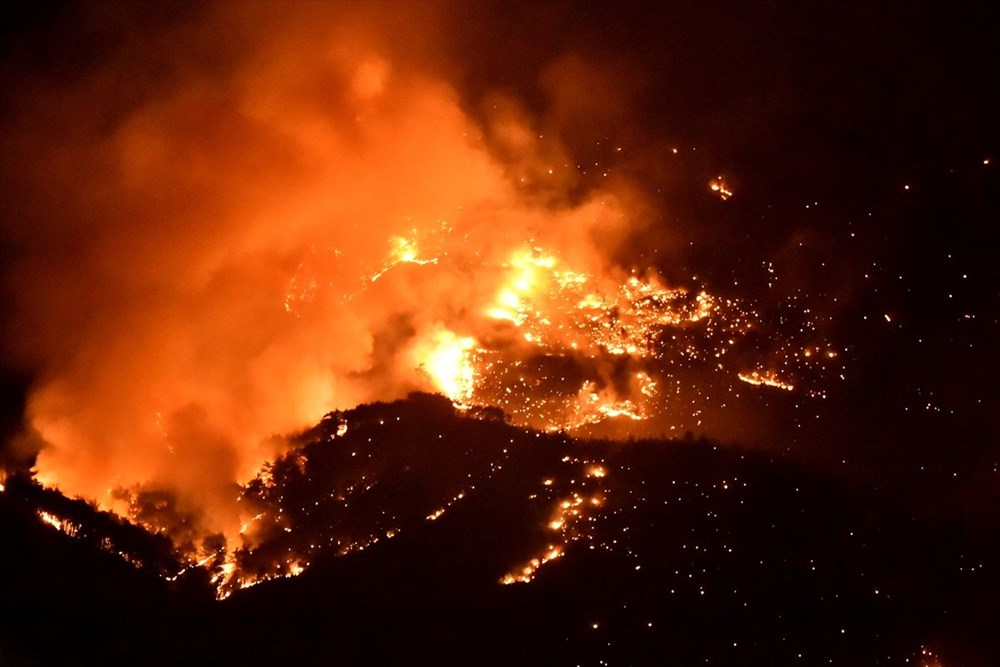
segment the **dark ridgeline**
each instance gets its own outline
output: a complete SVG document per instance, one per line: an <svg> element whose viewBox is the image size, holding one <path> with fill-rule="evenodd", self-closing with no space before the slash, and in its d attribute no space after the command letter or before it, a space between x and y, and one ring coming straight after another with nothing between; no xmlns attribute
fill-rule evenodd
<svg viewBox="0 0 1000 667"><path fill-rule="evenodd" d="M280 554L305 554L313 565L298 577L268 581L217 603L203 569L169 583L157 575L177 566L168 542L15 477L0 498L4 540L0 664L393 664L405 661L432 664L822 664L918 664L922 645L942 655L944 664L989 665L1000 653L990 620L1000 582L994 569L997 535L963 529L956 522L916 517L869 491L860 491L788 461L701 441L590 442L515 428L498 419L473 419L457 413L440 397L413 395L407 400L333 414L298 440L301 447L271 465L271 485L249 484L244 495L285 516L259 549L240 554L248 572ZM606 503L575 528L564 557L542 566L530 584L499 585L500 576L530 559L558 536L546 526L557 500L584 489L602 492ZM50 511L78 526L73 540L40 522L37 510ZM364 550L337 556L342 545L383 536ZM466 495L433 522L424 518L461 491ZM607 478L586 478L587 466L602 461ZM143 565L137 568L107 550L107 541Z"/></svg>

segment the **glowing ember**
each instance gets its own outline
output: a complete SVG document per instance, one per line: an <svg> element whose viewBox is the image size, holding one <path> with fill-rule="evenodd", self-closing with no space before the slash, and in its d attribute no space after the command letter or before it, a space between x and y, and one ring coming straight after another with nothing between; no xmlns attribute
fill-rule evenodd
<svg viewBox="0 0 1000 667"><path fill-rule="evenodd" d="M36 512L42 522L72 537L76 535L79 529L77 525L70 521L59 517L49 512L42 510Z"/></svg>
<svg viewBox="0 0 1000 667"><path fill-rule="evenodd" d="M557 255L537 246L515 250L502 265L492 304L483 311L487 322L465 322L462 327L483 332L476 337L460 336L441 324L418 347L418 364L430 377L434 387L460 404L498 405L518 423L548 430L576 429L614 418L645 421L663 410L659 386L674 375L673 368L708 361L712 372L727 370L721 360L759 327L756 315L740 303L681 288L666 288L655 273L629 275L614 282L565 266ZM626 359L641 367L628 381L598 372L571 390L565 377L540 371L545 359L561 359L576 366L576 373L606 357ZM790 352L785 365L799 358ZM448 269L442 261L434 269Z"/></svg>
<svg viewBox="0 0 1000 667"><path fill-rule="evenodd" d="M767 386L789 391L795 389L792 385L782 381L773 371L759 372L761 371L754 371L750 373L740 373L738 376L740 380L749 384L757 386Z"/></svg>
<svg viewBox="0 0 1000 667"><path fill-rule="evenodd" d="M569 543L581 540L591 541L593 533L590 527L595 518L594 511L604 506L606 499L606 489L597 485L606 481L608 470L604 464L583 462L584 480L580 480L579 490L556 502L549 520L546 525L548 531L558 534L562 541L561 545L548 544L543 552L525 564L509 572L500 580L502 584L527 583L533 579L538 569L555 558L565 555ZM549 489L553 486L554 480L544 479L542 488ZM572 465L579 462L569 457L562 462Z"/></svg>
<svg viewBox="0 0 1000 667"><path fill-rule="evenodd" d="M716 193L724 201L729 199L733 194L733 192L728 185L722 176L718 176L717 178L710 182L709 186L712 192Z"/></svg>
<svg viewBox="0 0 1000 667"><path fill-rule="evenodd" d="M919 667L944 667L944 664L938 654L934 651L926 647L921 647Z"/></svg>
<svg viewBox="0 0 1000 667"><path fill-rule="evenodd" d="M571 164L569 149L542 139L530 120L511 112L487 120L470 116L452 86L378 55L380 40L332 31L306 45L279 30L267 48L233 68L220 67L204 85L164 89L155 104L95 109L96 118L120 118L120 123L71 157L83 166L80 181L58 179L64 170L40 170L33 192L67 191L67 200L114 202L108 209L82 210L72 229L94 247L72 262L53 263L48 246L23 258L23 274L53 277L18 285L17 331L75 331L25 343L40 369L26 412L39 444L35 479L172 539L185 566L206 568L223 594L268 578L296 575L322 548L344 554L368 548L401 527L388 519L376 529L288 552L255 570L245 563L255 548L300 530L276 494L274 462L302 472L295 435L334 411L432 389L475 415L545 432L619 429L631 435L689 430L718 415L738 380L811 394L832 354L801 352L828 349L809 311L792 302L775 325L745 302L663 274L669 269L639 251L648 184L608 178L599 186L556 179L552 165ZM572 536L584 511L602 506L604 496L576 489L568 513L549 520L563 536ZM327 493L345 506L378 483L374 474ZM323 435L332 447L351 440L353 426L338 421ZM434 521L452 504L435 497L418 518ZM268 140L251 143L226 131L240 127ZM723 200L734 194L721 176L710 187ZM133 234L135 219L151 219L148 237ZM597 465L583 475L589 484L607 472ZM316 53L340 43L317 68ZM178 168L178 158L193 158L197 170ZM272 511L263 512L251 499L271 501ZM775 372L736 373L759 365ZM534 173L547 185L527 182Z"/></svg>
<svg viewBox="0 0 1000 667"><path fill-rule="evenodd" d="M564 555L563 550L557 546L549 545L543 554L534 558L514 572L509 573L500 579L500 583L506 585L517 583L529 583L534 577L536 571L543 565Z"/></svg>
<svg viewBox="0 0 1000 667"><path fill-rule="evenodd" d="M465 497L465 491L459 493L447 502L444 507L437 509L426 517L426 521L435 521L445 514L448 509Z"/></svg>
<svg viewBox="0 0 1000 667"><path fill-rule="evenodd" d="M762 326L757 315L740 302L678 287L667 287L655 272L591 274L566 265L558 254L533 246L516 248L501 262L483 267L487 307L466 309L461 317L441 317L421 327L401 343L421 382L450 399L456 407L498 406L513 423L552 432L579 429L610 420L635 422L659 418L681 391L689 369L699 367L758 386L794 389L773 371L734 372L725 359ZM220 597L271 578L295 576L308 568L309 556L325 545L313 544L289 553L290 560L247 566L255 545L276 531L290 535L295 528L281 512L244 512L225 545L180 548L186 566L207 568ZM443 276L449 279L471 260L459 251L422 258L413 239L394 236L387 260L362 283L362 290L350 296L353 304L382 297L380 290L431 285ZM529 582L542 565L564 554L569 543L588 537L587 525L606 502L605 490L580 487L557 503L545 527L560 536L562 544L550 544L536 557L505 575L503 583ZM837 356L827 345L803 346L790 339L780 366L791 371L817 368ZM399 528L387 526L365 535L325 543L341 555L363 550L395 534ZM134 497L123 512L153 533L163 530L157 516L141 512ZM598 483L610 473L605 465L586 464L582 473L584 483ZM253 480L264 493L274 490L273 470L265 463ZM352 427L342 417L329 425L329 440L347 439ZM436 522L464 492L422 517ZM171 428L157 410L156 429L171 444ZM306 467L305 457L293 455L286 460L301 472ZM309 318L303 299L296 299L296 317ZM446 243L453 229L438 227L438 243ZM352 486L332 495L345 501L356 490ZM694 403L690 415L696 419L703 408ZM555 489L555 480L547 477L542 488ZM362 490L369 490L377 480L363 481ZM388 273L405 264L409 273ZM317 288L309 298L322 299L322 290ZM184 534L188 545L199 543Z"/></svg>

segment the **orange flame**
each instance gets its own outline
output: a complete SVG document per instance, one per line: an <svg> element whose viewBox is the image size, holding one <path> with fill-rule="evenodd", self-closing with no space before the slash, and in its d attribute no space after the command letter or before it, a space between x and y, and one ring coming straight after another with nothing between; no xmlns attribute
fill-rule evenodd
<svg viewBox="0 0 1000 667"><path fill-rule="evenodd" d="M747 305L692 287L673 286L653 267L615 264L647 205L639 187L622 176L588 188L571 173L571 151L512 101L498 101L484 119L466 112L473 106L421 59L396 47L439 27L418 8L355 14L349 5L311 5L294 16L273 8L225 4L206 8L203 24L127 54L169 75L135 89L115 59L93 63L93 77L65 85L32 88L32 101L47 113L14 112L3 132L4 148L29 146L38 159L16 181L39 202L70 202L52 215L51 228L20 230L13 329L35 333L16 342L17 352L40 370L25 417L38 447L36 479L188 543L222 532L225 546L193 550L188 560L213 567L219 587L248 585L231 554L254 539L256 511L239 504L239 487L292 444L282 436L315 424L327 412L430 388L461 404L498 405L518 424L557 430L581 428L612 418L635 423L658 414L679 382L676 370L708 359L710 372L734 373L724 355L756 325ZM141 507L144 491L162 492L169 507ZM282 576L300 571L307 559L282 563ZM555 546L520 577L563 552ZM720 178L711 187L724 199L733 193ZM539 359L574 367L550 373ZM84 246L59 254L72 239L86 239ZM187 68L222 58L227 66ZM398 20L397 11L413 12L413 21ZM767 375L740 378L767 385Z"/></svg>

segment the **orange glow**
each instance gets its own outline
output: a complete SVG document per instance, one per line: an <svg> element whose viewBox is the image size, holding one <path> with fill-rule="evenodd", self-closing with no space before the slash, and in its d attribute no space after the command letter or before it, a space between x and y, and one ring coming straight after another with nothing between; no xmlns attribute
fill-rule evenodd
<svg viewBox="0 0 1000 667"><path fill-rule="evenodd" d="M717 178L712 180L709 184L710 190L715 193L724 201L729 199L733 194L733 192L725 180L723 176L718 176Z"/></svg>
<svg viewBox="0 0 1000 667"><path fill-rule="evenodd" d="M531 559L528 563L517 569L504 575L500 580L501 584L508 585L516 583L529 583L533 579L536 572L539 568L548 563L563 556L564 552L560 547L553 545L548 545L542 555Z"/></svg>
<svg viewBox="0 0 1000 667"><path fill-rule="evenodd" d="M470 354L476 344L475 339L468 337L460 337L448 330L439 330L433 334L429 350L423 353L419 366L425 370L433 382L436 389L454 401L460 403L468 400L473 395L475 380L475 372Z"/></svg>
<svg viewBox="0 0 1000 667"><path fill-rule="evenodd" d="M421 259L418 251L416 242L410 239L403 237L394 237L391 241L391 245L392 249L388 258L381 269L370 276L370 281L375 282L386 273L395 267L400 264L406 264L425 265L437 263L437 258Z"/></svg>
<svg viewBox="0 0 1000 667"><path fill-rule="evenodd" d="M696 370L737 381L728 355L759 323L749 304L711 292L644 252L643 228L659 198L622 175L590 185L573 173L574 156L546 117L533 118L512 100L480 115L440 68L439 54L410 49L415 34L430 52L440 26L422 10L402 5L355 14L351 4L315 3L291 13L266 4L212 3L196 27L135 53L172 83L134 91L113 63L93 64L93 78L31 91L45 118L11 115L8 132L58 169L25 169L22 185L41 201L66 201L51 229L22 231L13 283L12 330L37 332L11 344L38 376L24 418L36 442L35 479L175 540L187 567L205 567L222 595L276 576L294 576L309 566L308 554L284 554L268 573L243 573L235 553L256 543L267 530L292 531L289 523L268 523L240 497L241 484L273 482L266 464L298 445L294 437L332 411L405 396L415 390L439 392L461 407L496 406L517 426L568 432L602 424L638 429L648 420L672 421ZM564 498L548 521L549 530L571 537L605 500L589 491ZM510 576L520 582L564 551L559 543ZM461 495L421 508L419 516L436 522ZM739 380L791 390L792 385L756 371ZM371 547L385 532L331 548L346 553ZM608 471L596 464L575 479L595 486ZM797 358L805 342L789 340L775 355ZM721 176L710 187L724 200L733 193ZM62 254L67 239L86 239L86 248ZM156 512L143 512L146 493L162 498ZM40 519L67 532L69 524L49 514ZM335 426L335 438L350 438L344 421ZM546 491L571 487L547 478ZM72 152L59 139L74 136Z"/></svg>
<svg viewBox="0 0 1000 667"><path fill-rule="evenodd" d="M556 533L562 541L560 545L548 544L542 553L525 564L511 570L499 581L503 584L526 583L532 581L540 567L548 562L565 554L567 546L572 542L591 539L591 532L589 528L594 520L596 511L604 506L606 498L604 491L599 490L588 497L576 491L556 503L546 527L550 533ZM599 464L585 464L584 470L585 476L584 486L592 486L602 483L607 476L607 467ZM552 479L547 479L542 481L545 487L551 486Z"/></svg>
<svg viewBox="0 0 1000 667"><path fill-rule="evenodd" d="M72 537L76 535L79 529L77 525L68 520L59 517L49 512L39 509L36 513L40 520L44 523Z"/></svg>
<svg viewBox="0 0 1000 667"><path fill-rule="evenodd" d="M465 499L465 493L463 490L449 500L445 505L445 506L438 509L433 512L426 517L426 521L435 521L442 517L448 509L461 500Z"/></svg>
<svg viewBox="0 0 1000 667"><path fill-rule="evenodd" d="M771 371L759 372L761 371L754 371L749 373L741 373L737 375L739 379L749 384L757 386L767 386L789 391L795 389L792 385L782 381L775 372Z"/></svg>
<svg viewBox="0 0 1000 667"><path fill-rule="evenodd" d="M921 647L919 667L944 667L944 664L938 654L932 649L925 647Z"/></svg>

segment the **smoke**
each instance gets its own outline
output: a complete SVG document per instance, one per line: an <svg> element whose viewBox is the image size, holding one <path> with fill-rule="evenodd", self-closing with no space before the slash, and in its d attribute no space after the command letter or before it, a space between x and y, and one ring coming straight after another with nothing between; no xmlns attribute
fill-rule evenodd
<svg viewBox="0 0 1000 667"><path fill-rule="evenodd" d="M314 423L327 412L430 387L418 359L443 329L475 335L479 308L493 297L508 253L522 246L557 247L568 263L582 270L604 273L634 220L642 219L642 199L623 177L581 167L557 127L576 140L597 123L621 123L620 104L635 86L615 68L596 68L577 56L561 55L537 76L547 112L537 116L509 92L491 91L472 100L462 95L447 78L465 67L439 45L458 24L438 5L293 5L241 3L186 7L154 19L117 4L81 10L49 34L70 39L66 52L40 64L41 45L29 43L4 74L3 191L15 194L2 204L11 310L3 345L8 363L35 374L25 414L39 480L125 513L122 488L172 494L178 514L203 522L206 530L235 535L240 519L235 487L281 450L284 435ZM430 274L416 264L450 258Z"/></svg>

